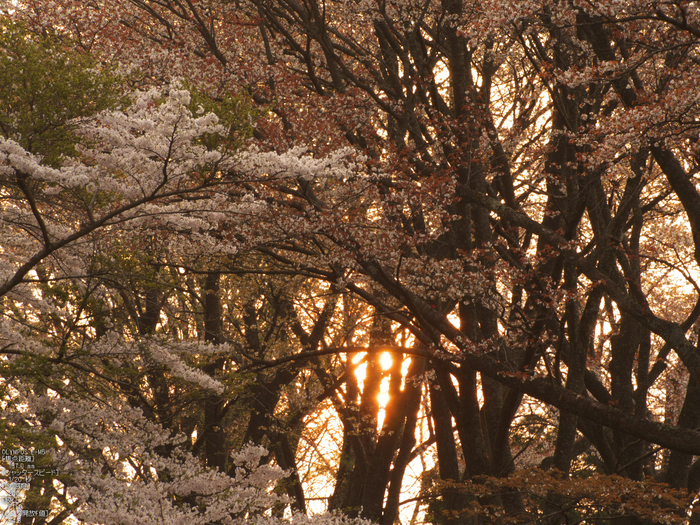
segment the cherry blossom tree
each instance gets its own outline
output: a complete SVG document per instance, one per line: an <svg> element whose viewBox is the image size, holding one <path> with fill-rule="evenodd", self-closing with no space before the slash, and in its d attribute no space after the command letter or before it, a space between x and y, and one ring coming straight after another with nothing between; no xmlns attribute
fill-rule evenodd
<svg viewBox="0 0 700 525"><path fill-rule="evenodd" d="M267 449L255 445L216 443L223 394L233 395L242 386L225 385L217 375L219 355L236 353L237 344L222 341L212 310L215 272L191 288L183 274L201 268L198 258L229 257L237 252L236 242L221 251L209 235L232 219L242 227L258 205L247 196L243 179L222 179L236 164L243 178L262 162L285 165L279 158L255 162L233 152L232 130L178 83L137 91L114 100L115 109L60 106L67 89L97 105L109 94L106 84L95 88L101 98L90 98L101 74L98 69L87 76L94 84L80 85L90 60L68 49L58 52L58 39L31 34L17 24L7 22L4 60L5 97L18 102L7 111L1 140L3 256L2 296L3 408L6 415L2 442L5 450L49 449L52 476L36 477L21 496L10 490L27 507L51 513L36 519L58 523L71 516L87 523L176 523L184 520L195 523L308 523L300 513L283 518L288 499L273 489L293 472L269 463ZM182 295L204 302L204 337L168 337L158 330L194 329L187 322L159 320ZM164 255L177 236L197 246L193 253L180 241L170 259ZM34 101L47 85L55 87L57 100ZM349 523L340 514L313 518L316 523ZM332 159L311 168L334 171L343 163ZM174 273L181 290L180 297L165 291ZM192 431L200 422L194 406L205 411L198 441ZM187 415L174 417L176 409L196 414L192 427ZM250 423L249 435L262 422ZM2 510L13 521L12 508Z"/></svg>

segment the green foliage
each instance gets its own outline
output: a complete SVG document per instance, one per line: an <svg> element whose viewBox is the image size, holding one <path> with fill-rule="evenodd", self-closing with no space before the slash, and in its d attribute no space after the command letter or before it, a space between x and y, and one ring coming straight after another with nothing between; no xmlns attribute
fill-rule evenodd
<svg viewBox="0 0 700 525"><path fill-rule="evenodd" d="M0 17L0 100L5 101L0 107L0 136L17 141L26 150L42 156L45 163L54 166L59 163L62 156L74 154L78 139L74 133L74 125L76 120L119 105L122 101L122 80L111 71L103 70L94 58L75 51L68 40L57 35L38 35L30 33L23 24Z"/></svg>
<svg viewBox="0 0 700 525"><path fill-rule="evenodd" d="M214 113L227 131L227 136L215 135L205 135L203 142L208 149L214 149L224 147L230 150L235 150L242 147L244 141L253 135L254 123L261 116L261 111L255 107L249 97L244 94L236 95L226 92L216 96L212 96L191 83L185 82L184 86L191 94L190 110L193 114L198 115L209 113Z"/></svg>

